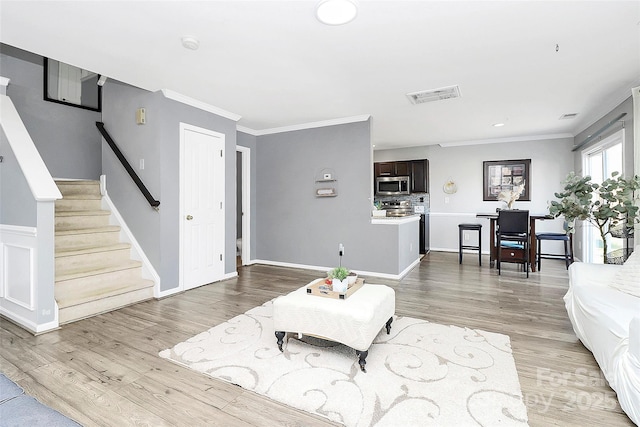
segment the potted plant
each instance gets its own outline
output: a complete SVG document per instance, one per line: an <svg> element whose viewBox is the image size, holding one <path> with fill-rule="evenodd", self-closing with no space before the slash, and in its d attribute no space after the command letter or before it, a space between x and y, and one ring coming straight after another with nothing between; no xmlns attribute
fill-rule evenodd
<svg viewBox="0 0 640 427"><path fill-rule="evenodd" d="M640 176L637 175L629 179L625 179L617 172L613 172L611 177L600 184L592 183L590 176L579 177L572 171L563 182L564 188L562 192L554 194L558 201L550 202L549 211L552 216L557 217L561 215L566 219L568 232L573 233L576 220L586 220L597 228L603 241L604 257L603 261L607 264L607 242L606 237L619 223L628 229L633 228L634 224L640 221L638 213L639 209L637 205L638 197L637 193L640 188Z"/></svg>
<svg viewBox="0 0 640 427"><path fill-rule="evenodd" d="M385 217L386 215L386 210L382 209L382 205L380 201L376 201L373 205L372 214L373 217Z"/></svg>
<svg viewBox="0 0 640 427"><path fill-rule="evenodd" d="M332 279L332 287L333 291L340 292L345 292L348 287L348 281L347 276L348 278L350 271L346 268L341 266L335 268L329 272L329 278Z"/></svg>

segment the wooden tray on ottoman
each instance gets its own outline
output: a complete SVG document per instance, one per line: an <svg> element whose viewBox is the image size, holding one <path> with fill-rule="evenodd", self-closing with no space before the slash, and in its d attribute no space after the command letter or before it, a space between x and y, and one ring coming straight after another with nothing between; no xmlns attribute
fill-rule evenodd
<svg viewBox="0 0 640 427"><path fill-rule="evenodd" d="M324 297L326 298L341 299L343 300L349 297L364 285L364 279L358 278L355 283L349 286L346 292L337 292L330 290L319 289L321 286L329 288L330 285L325 284L325 278L320 278L309 284L306 290L307 294Z"/></svg>

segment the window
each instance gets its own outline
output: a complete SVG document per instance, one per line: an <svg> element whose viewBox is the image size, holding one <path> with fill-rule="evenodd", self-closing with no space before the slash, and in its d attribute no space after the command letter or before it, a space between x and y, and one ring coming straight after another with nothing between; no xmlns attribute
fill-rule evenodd
<svg viewBox="0 0 640 427"><path fill-rule="evenodd" d="M623 153L624 143L624 130L620 130L583 153L583 161L585 174L591 176L593 182L600 183L611 176L614 171L624 175L623 165L624 165ZM583 240L585 243L584 254L586 262L597 263L602 263L603 257L603 243L599 232L595 226L585 222L585 226L583 230ZM612 251L623 247L623 243L621 239L612 238L609 234L607 240L608 251Z"/></svg>
<svg viewBox="0 0 640 427"><path fill-rule="evenodd" d="M101 87L99 83L100 76L96 73L82 69L57 61L45 57L44 64L44 100L49 101L99 112L101 111Z"/></svg>

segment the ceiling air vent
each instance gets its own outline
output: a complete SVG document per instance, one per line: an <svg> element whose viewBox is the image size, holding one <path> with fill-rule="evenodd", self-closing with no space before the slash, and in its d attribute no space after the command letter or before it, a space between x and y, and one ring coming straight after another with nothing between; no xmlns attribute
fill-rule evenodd
<svg viewBox="0 0 640 427"><path fill-rule="evenodd" d="M413 104L418 104L443 100L448 99L456 98L460 97L460 92L459 87L457 85L435 89L409 93L406 96L410 99Z"/></svg>
<svg viewBox="0 0 640 427"><path fill-rule="evenodd" d="M577 113L567 113L560 116L559 120L573 119L574 118L579 114Z"/></svg>

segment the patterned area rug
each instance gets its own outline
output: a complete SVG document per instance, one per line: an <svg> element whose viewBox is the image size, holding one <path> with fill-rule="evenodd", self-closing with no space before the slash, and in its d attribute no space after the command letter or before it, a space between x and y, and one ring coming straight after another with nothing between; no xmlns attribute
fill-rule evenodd
<svg viewBox="0 0 640 427"><path fill-rule="evenodd" d="M366 374L360 370L354 350L343 345L308 337L299 338L291 333L282 353L278 349L272 323L272 301L264 304L160 353L161 357L210 376L227 381L293 407L354 427L375 426L527 426L527 416L508 336L479 330L442 325L407 317L394 317L389 336L383 329L369 349Z"/></svg>

